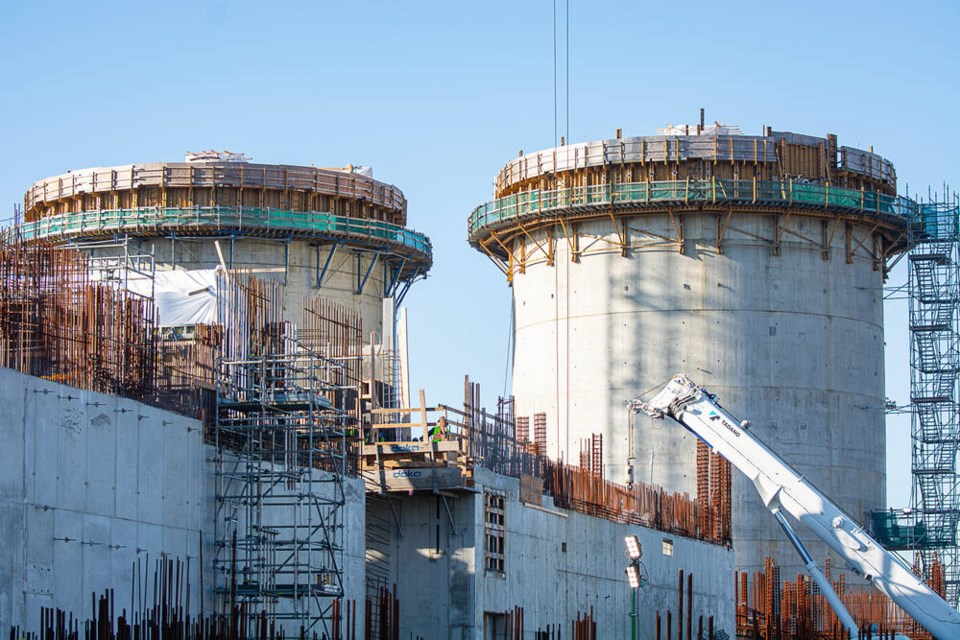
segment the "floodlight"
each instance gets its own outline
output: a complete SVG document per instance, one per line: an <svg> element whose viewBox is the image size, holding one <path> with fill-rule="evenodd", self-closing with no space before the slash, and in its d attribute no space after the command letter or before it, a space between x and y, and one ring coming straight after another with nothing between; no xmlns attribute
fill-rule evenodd
<svg viewBox="0 0 960 640"><path fill-rule="evenodd" d="M635 534L630 536L626 536L624 540L625 542L627 554L631 560L637 560L642 557L642 547L638 538Z"/></svg>
<svg viewBox="0 0 960 640"><path fill-rule="evenodd" d="M625 570L629 586L633 589L638 589L641 585L640 568L635 564L630 564Z"/></svg>

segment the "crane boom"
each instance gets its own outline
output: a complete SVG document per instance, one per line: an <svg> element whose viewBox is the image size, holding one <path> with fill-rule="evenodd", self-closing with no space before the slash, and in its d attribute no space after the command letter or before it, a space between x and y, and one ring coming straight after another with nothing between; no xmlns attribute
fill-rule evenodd
<svg viewBox="0 0 960 640"><path fill-rule="evenodd" d="M903 609L938 640L960 639L960 614L917 577L900 557L885 549L852 518L748 430L749 422L739 420L721 406L715 397L684 374L678 374L650 401L635 400L630 402L630 408L657 418L667 416L678 422L711 447L752 480L765 505L785 524L780 511L788 513L809 529L849 563L853 568Z"/></svg>

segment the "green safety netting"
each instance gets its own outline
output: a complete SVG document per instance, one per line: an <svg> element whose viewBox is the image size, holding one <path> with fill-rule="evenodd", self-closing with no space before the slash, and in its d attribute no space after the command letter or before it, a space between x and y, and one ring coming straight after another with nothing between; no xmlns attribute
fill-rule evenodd
<svg viewBox="0 0 960 640"><path fill-rule="evenodd" d="M298 237L331 236L353 236L383 241L429 255L432 246L426 236L398 225L379 221L358 219L319 212L300 212L287 210L221 206L190 208L150 208L75 212L50 216L20 226L21 237L26 240L111 233L137 233L162 232L166 230L227 231L245 232L253 235L267 233L290 234Z"/></svg>
<svg viewBox="0 0 960 640"><path fill-rule="evenodd" d="M899 196L890 196L872 192L796 182L725 180L692 180L611 184L546 191L533 190L501 198L477 207L469 217L469 231L471 235L486 226L508 219L579 207L676 203L730 203L790 206L816 206L857 211L869 214L881 214L914 221L920 213L919 206L915 201Z"/></svg>

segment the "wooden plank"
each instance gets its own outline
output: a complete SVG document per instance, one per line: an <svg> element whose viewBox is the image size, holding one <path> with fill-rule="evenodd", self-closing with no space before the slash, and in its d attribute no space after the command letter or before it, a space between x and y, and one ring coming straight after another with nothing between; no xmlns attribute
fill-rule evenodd
<svg viewBox="0 0 960 640"><path fill-rule="evenodd" d="M430 458L424 457L414 459L404 458L395 458L381 459L380 464L384 469L421 468L431 468L435 465ZM373 469L377 468L376 462L372 459L369 463L361 466L365 469Z"/></svg>
<svg viewBox="0 0 960 640"><path fill-rule="evenodd" d="M404 492L422 490L432 490L434 486L434 468L416 468L414 469L406 469L384 470L383 475L384 484L387 491ZM463 477L459 467L443 467L436 469L436 489L451 489L463 487ZM367 478L366 481L368 490L379 490L378 478L374 479Z"/></svg>
<svg viewBox="0 0 960 640"><path fill-rule="evenodd" d="M417 412L421 414L425 409L422 407L410 407L406 408L376 408L371 410L371 413L376 414L405 414ZM438 408L432 408L428 407L425 410L431 412L438 410ZM397 426L403 426L402 424Z"/></svg>
<svg viewBox="0 0 960 640"><path fill-rule="evenodd" d="M421 421L425 426L428 422L427 411L427 406L425 400L425 391L420 388L419 395L421 410Z"/></svg>
<svg viewBox="0 0 960 640"><path fill-rule="evenodd" d="M423 428L430 426L429 423L424 423L419 422L415 423L375 423L370 426L375 430L394 429L400 429Z"/></svg>
<svg viewBox="0 0 960 640"><path fill-rule="evenodd" d="M435 446L438 452L460 452L460 441L452 440L433 443L426 441L381 442L374 444L366 444L362 446L361 456L376 455L378 447L380 447L380 455L421 453L427 456L431 451L431 445Z"/></svg>

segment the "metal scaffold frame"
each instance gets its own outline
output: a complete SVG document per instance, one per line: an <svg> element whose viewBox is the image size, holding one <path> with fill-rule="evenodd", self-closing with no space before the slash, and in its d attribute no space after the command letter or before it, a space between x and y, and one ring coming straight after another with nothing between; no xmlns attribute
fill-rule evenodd
<svg viewBox="0 0 960 640"><path fill-rule="evenodd" d="M914 231L909 254L909 317L911 354L912 456L914 526L908 546L916 550L919 567L927 580L937 580L936 567L943 566L947 602L956 608L960 591L960 548L957 536L960 517L960 488L958 484L957 452L960 435L960 398L957 385L960 368L960 238L958 234L958 208L955 202L920 205L920 222Z"/></svg>
<svg viewBox="0 0 960 640"><path fill-rule="evenodd" d="M342 363L322 356L294 338L282 337L274 341L275 351L236 360L221 360L219 371L215 433L218 455L217 474L216 588L227 611L245 602L247 615L254 617L265 611L268 618L287 625L290 632L315 629L330 635L334 599L343 597L343 508L345 501L343 478L347 471L346 431L348 418Z"/></svg>
<svg viewBox="0 0 960 640"><path fill-rule="evenodd" d="M109 240L71 241L61 246L67 250L74 250L87 255L92 279L98 282L110 284L150 299L155 299L155 282L156 270L155 257L150 253L133 246L132 238L124 235L115 237ZM131 281L140 285L131 286Z"/></svg>

